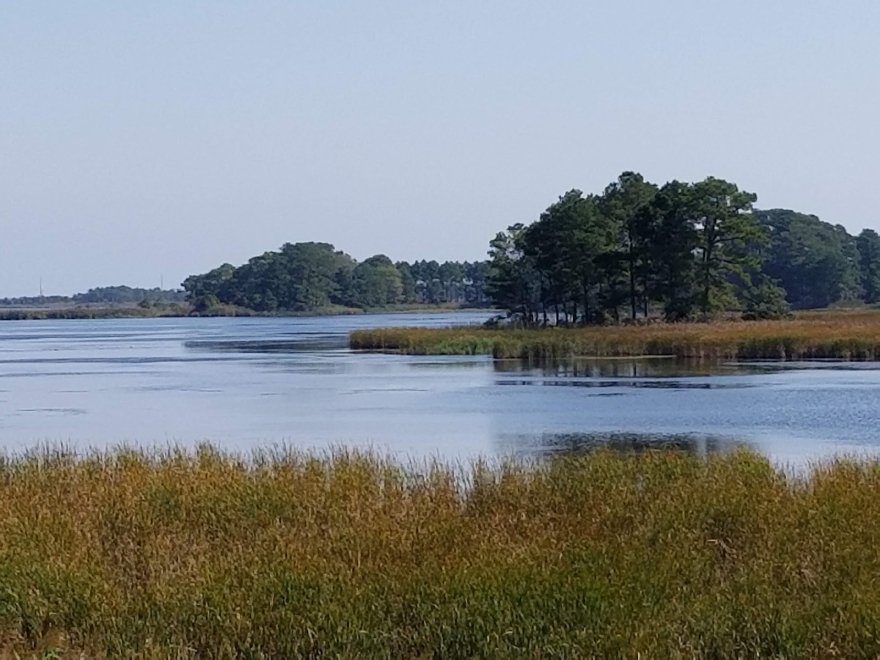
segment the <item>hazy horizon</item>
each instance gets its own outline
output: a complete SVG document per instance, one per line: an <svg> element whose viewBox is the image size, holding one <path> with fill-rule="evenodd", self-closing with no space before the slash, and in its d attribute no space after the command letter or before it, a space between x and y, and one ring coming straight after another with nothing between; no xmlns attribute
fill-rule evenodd
<svg viewBox="0 0 880 660"><path fill-rule="evenodd" d="M677 0L640 6L593 2L452 2L434 6L400 2L247 3L47 3L39 0L0 8L0 87L4 90L0 116L0 297L38 294L41 277L45 294L69 294L106 284L174 288L187 276L227 262L237 264L286 242L323 241L360 259L382 252L394 259L481 260L494 233L515 222L528 222L571 187L598 193L623 170L635 170L656 183L721 176L758 195L758 208L792 208L855 232L880 225L870 192L880 140L874 110L879 104L880 4L863 0L844 3L745 0L736 4Z"/></svg>

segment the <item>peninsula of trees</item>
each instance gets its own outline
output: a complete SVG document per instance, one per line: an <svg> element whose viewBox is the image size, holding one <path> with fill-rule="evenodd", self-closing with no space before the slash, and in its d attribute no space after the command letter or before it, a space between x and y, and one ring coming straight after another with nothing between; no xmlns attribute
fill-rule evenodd
<svg viewBox="0 0 880 660"><path fill-rule="evenodd" d="M490 305L485 292L489 265L485 262L422 261L393 263L386 255L376 255L360 262L328 243L307 242L283 245L280 250L267 252L238 267L226 263L205 274L190 276L182 284L196 313L209 313L226 305L266 313L302 312L307 313L332 312L336 310L386 308L397 305L448 305L477 307Z"/></svg>
<svg viewBox="0 0 880 660"><path fill-rule="evenodd" d="M832 226L814 217L786 210L754 210L756 195L740 190L736 184L711 177L696 183L671 182L659 187L633 172L625 172L599 195L585 195L578 189L565 193L530 225L514 224L491 240L488 292L494 303L516 315L524 325L553 324L598 324L658 316L670 322L709 317L734 310L754 319L783 316L789 309L819 308L838 303L877 302L880 298L880 237L872 230L865 230L855 239L841 226Z"/></svg>
<svg viewBox="0 0 880 660"><path fill-rule="evenodd" d="M707 318L723 313L737 313L753 319L783 316L788 310L880 302L880 235L867 228L855 238L842 227L792 210L755 210L756 196L725 180L710 177L697 183L673 181L659 187L633 172L624 172L600 194L586 194L574 189L563 195L530 224L514 223L491 240L488 262L393 261L383 254L359 262L328 243L288 243L237 267L226 263L207 273L188 277L182 285L196 314L247 308L260 313L321 312L352 308L380 309L399 305L496 306L524 325L588 325L657 318L673 321Z"/></svg>

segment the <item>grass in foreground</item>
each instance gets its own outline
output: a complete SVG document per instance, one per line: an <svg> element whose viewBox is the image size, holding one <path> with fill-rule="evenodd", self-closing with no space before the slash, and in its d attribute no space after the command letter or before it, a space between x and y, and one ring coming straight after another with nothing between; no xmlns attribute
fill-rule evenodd
<svg viewBox="0 0 880 660"><path fill-rule="evenodd" d="M761 656L878 655L880 643L880 462L839 461L797 478L788 477L754 454L743 452L701 459L683 453L597 454L530 464L407 467L371 456L340 453L326 457L280 454L243 462L203 446L196 454L147 455L125 451L78 460L56 454L6 460L0 467L0 650L5 654L39 652L191 657L331 656L410 657L649 655Z"/></svg>
<svg viewBox="0 0 880 660"><path fill-rule="evenodd" d="M419 354L461 355L490 354L497 358L512 358L536 360L576 357L665 356L701 359L880 359L880 310L804 313L791 320L770 321L661 324L642 326L530 329L492 329L480 327L430 328L385 328L353 331L350 336L350 348Z"/></svg>

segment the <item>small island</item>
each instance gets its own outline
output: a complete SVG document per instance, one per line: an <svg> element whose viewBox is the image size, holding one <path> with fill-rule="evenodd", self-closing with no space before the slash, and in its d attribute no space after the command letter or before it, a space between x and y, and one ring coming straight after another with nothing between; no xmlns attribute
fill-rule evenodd
<svg viewBox="0 0 880 660"><path fill-rule="evenodd" d="M645 181L640 174L625 172L600 195L585 195L577 189L565 193L530 225L514 224L491 240L487 284L488 297L504 312L489 328L399 329L356 330L350 337L351 348L423 354L490 354L497 358L539 358L657 356L706 359L801 359L818 358L873 359L880 357L880 313L870 307L880 301L880 236L870 229L853 238L845 229L793 211L753 209L756 195L740 190L735 184L711 177L696 183L671 182L660 187Z"/></svg>

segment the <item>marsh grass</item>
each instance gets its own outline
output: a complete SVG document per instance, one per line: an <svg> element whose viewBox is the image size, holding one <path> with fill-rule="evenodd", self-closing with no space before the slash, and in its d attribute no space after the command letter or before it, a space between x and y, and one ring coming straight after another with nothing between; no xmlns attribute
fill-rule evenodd
<svg viewBox="0 0 880 660"><path fill-rule="evenodd" d="M577 357L667 356L696 359L849 359L880 360L880 310L860 310L802 314L791 320L769 321L660 324L642 326L530 329L493 329L477 327L439 328L386 328L354 331L350 336L350 348L417 354L491 355L497 358L540 360Z"/></svg>
<svg viewBox="0 0 880 660"><path fill-rule="evenodd" d="M320 456L287 452L263 453L245 461L204 446L193 452L146 453L124 450L78 458L68 453L46 451L0 461L0 651L6 654L137 655L152 657L318 657L625 656L646 655L755 656L878 655L880 640L880 463L866 460L841 460L819 466L808 474L789 476L753 453L737 452L701 459L681 451L620 455L606 452L534 462L405 465L373 455L343 452Z"/></svg>

